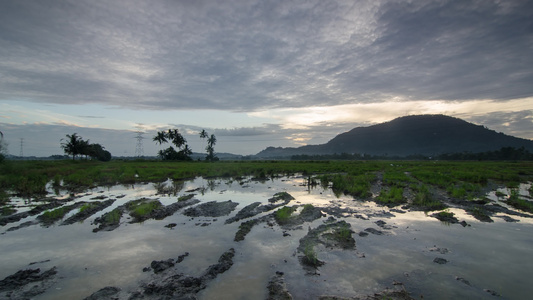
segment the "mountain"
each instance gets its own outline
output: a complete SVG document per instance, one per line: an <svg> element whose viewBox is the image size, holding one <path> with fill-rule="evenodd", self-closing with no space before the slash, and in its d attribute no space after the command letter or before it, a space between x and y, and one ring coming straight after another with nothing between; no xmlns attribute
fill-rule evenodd
<svg viewBox="0 0 533 300"><path fill-rule="evenodd" d="M261 158L284 157L303 154L310 155L316 155L350 153L354 153L375 155L404 156L419 154L429 156L446 153L469 152L481 152L498 150L504 147L524 148L533 153L533 141L502 134L480 125L476 125L457 118L441 115L416 115L397 118L391 121L366 127L358 127L338 135L325 144L317 145L309 145L296 148L279 148L269 147L255 155Z"/></svg>

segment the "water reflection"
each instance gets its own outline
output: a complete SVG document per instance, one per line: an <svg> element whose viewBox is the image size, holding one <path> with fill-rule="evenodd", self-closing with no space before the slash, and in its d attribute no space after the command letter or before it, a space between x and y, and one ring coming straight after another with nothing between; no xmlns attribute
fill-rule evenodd
<svg viewBox="0 0 533 300"><path fill-rule="evenodd" d="M533 218L513 215L519 222L511 223L497 217L492 224L479 222L463 209L455 207L448 209L460 220L464 220L472 226L463 227L457 224L445 224L420 211L394 210L369 201L363 202L333 191L329 186L305 176L292 176L265 180L241 179L209 179L199 178L188 181L169 180L159 183L98 187L83 193L71 195L69 191L61 191L56 197L65 200L74 197L69 203L82 201L91 202L96 195L116 200L113 205L93 215L83 222L65 226L44 227L33 225L0 235L0 279L28 267L29 262L43 262L35 266L44 269L57 266L61 276L53 287L34 299L81 299L105 286L114 285L124 290L133 289L140 282L149 278L150 274L141 272L151 261L174 258L186 252L191 253L178 267L180 272L197 276L217 260L222 252L235 247L236 253L233 267L212 282L198 295L200 299L265 299L268 279L278 271L283 272L289 290L295 299L312 299L322 295L335 295L341 297L352 297L375 293L397 282L403 282L414 298L423 295L425 299L442 298L492 298L484 289L495 290L506 298L515 299L527 298L533 291L527 280L533 276L533 269L527 267L523 260L528 256L533 243ZM191 218L183 215L181 210L162 220L148 220L141 224L132 224L126 213L121 220L121 226L114 231L92 233L94 219L130 201L142 198L158 199L165 205L176 203L179 198L190 194L203 203L214 201L222 202L230 200L239 204L230 215L215 218L207 217ZM225 224L226 219L234 216L244 207L255 202L267 205L274 194L283 191L290 193L295 199L289 205L312 205L323 208L324 217L292 230L281 229L278 225L262 223L255 226L242 242L233 240L241 222ZM356 250L341 250L317 246L317 257L327 263L318 270L319 276L308 276L298 260L297 248L300 240L309 230L322 224L328 217L343 218L351 225L356 243ZM495 204L504 205L511 192L507 189L499 189L486 195ZM2 231L35 219L35 215L1 227ZM527 199L531 183L519 186L519 194ZM383 235L368 234L364 237L358 234L369 228L383 231ZM23 199L13 198L12 202L19 210L28 205ZM437 257L444 257L449 263L440 266L432 261ZM445 254L430 250L436 247L448 249ZM465 284L455 278L465 278L471 285ZM379 220L386 222L386 229L379 226ZM173 230L164 227L171 223L176 224ZM262 217L272 212L265 212L255 217Z"/></svg>

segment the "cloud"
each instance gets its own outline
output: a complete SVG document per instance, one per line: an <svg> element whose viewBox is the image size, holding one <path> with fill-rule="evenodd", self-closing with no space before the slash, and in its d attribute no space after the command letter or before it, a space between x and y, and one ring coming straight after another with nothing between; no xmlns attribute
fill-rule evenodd
<svg viewBox="0 0 533 300"><path fill-rule="evenodd" d="M321 106L389 101L395 97L410 100L435 100L488 99L503 100L526 97L533 95L533 58L530 54L533 46L533 4L527 1L504 2L498 1L384 1L330 2L317 0L300 3L281 1L169 2L93 1L89 2L69 1L60 2L1 1L0 6L0 99L22 99L39 102L66 103L94 103L140 109L217 109L235 111L258 111L274 108Z"/></svg>

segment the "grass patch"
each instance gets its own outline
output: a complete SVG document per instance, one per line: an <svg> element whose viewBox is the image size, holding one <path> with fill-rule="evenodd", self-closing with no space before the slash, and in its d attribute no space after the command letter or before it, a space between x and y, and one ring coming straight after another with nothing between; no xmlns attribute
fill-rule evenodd
<svg viewBox="0 0 533 300"><path fill-rule="evenodd" d="M454 213L452 212L450 212L446 210L442 211L438 213L437 214L438 217L443 218L452 218L454 217Z"/></svg>
<svg viewBox="0 0 533 300"><path fill-rule="evenodd" d="M163 205L158 201L151 201L149 202L142 202L135 205L135 204L128 207L131 216L137 219L142 219L151 214L152 211L161 207Z"/></svg>
<svg viewBox="0 0 533 300"><path fill-rule="evenodd" d="M302 259L305 264L313 267L316 268L323 264L322 263L322 262L318 260L317 254L312 244L308 243L304 248L303 253L304 255Z"/></svg>
<svg viewBox="0 0 533 300"><path fill-rule="evenodd" d="M275 212L274 216L279 225L287 224L291 218L292 214L296 209L295 207L289 207L285 206L285 207L279 209Z"/></svg>
<svg viewBox="0 0 533 300"><path fill-rule="evenodd" d="M377 198L377 202L388 205L398 205L406 202L403 196L403 187L393 186L390 189L386 190L382 190Z"/></svg>
<svg viewBox="0 0 533 300"><path fill-rule="evenodd" d="M186 195L178 197L178 202L185 201L192 199L195 195L193 194L188 194L190 195Z"/></svg>
<svg viewBox="0 0 533 300"><path fill-rule="evenodd" d="M303 208L300 214L304 215L311 214L312 214L315 208L312 204L305 204L303 207Z"/></svg>
<svg viewBox="0 0 533 300"><path fill-rule="evenodd" d="M439 201L433 198L433 197L429 189L426 185L422 185L417 187L417 193L412 203L413 205L421 208L426 211L440 210L445 208L445 205L443 204Z"/></svg>
<svg viewBox="0 0 533 300"><path fill-rule="evenodd" d="M485 209L481 207L475 207L469 210L469 211L472 216L473 216L478 220L484 222L493 222L489 215Z"/></svg>
<svg viewBox="0 0 533 300"><path fill-rule="evenodd" d="M350 240L352 237L352 232L348 226L339 226L334 232L334 237L337 241L341 242L345 242Z"/></svg>
<svg viewBox="0 0 533 300"><path fill-rule="evenodd" d="M5 206L1 208L0 213L1 216L8 216L14 214L16 211L17 210L13 208L8 206Z"/></svg>
<svg viewBox="0 0 533 300"><path fill-rule="evenodd" d="M491 180L514 188L521 182L531 181L533 177L533 162L481 162L387 161L222 161L210 163L198 162L174 162L150 160L121 161L115 160L109 162L60 160L61 161L13 161L5 160L0 165L0 190L5 190L25 197L43 194L47 183L51 181L54 186L77 190L98 185L129 184L139 182L162 182L170 178L175 180L190 179L198 176L209 177L232 177L264 175L268 178L279 175L306 174L305 176L317 176L323 186L332 185L337 194L345 193L357 197L368 197L370 186L377 172L382 172L384 183L390 186L407 186L417 180L425 184L436 186L445 189L452 185L460 185L465 183L482 186Z"/></svg>
<svg viewBox="0 0 533 300"><path fill-rule="evenodd" d="M117 224L119 223L122 216L122 210L118 208L116 208L111 211L107 213L103 216L104 222L107 224Z"/></svg>
<svg viewBox="0 0 533 300"><path fill-rule="evenodd" d="M59 208L52 210L48 210L43 213L40 217L44 222L54 222L63 218L63 217L71 210L65 207L59 207Z"/></svg>
<svg viewBox="0 0 533 300"><path fill-rule="evenodd" d="M511 190L511 194L509 197L506 202L515 208L528 212L533 213L533 202L521 198L520 199L518 190L514 189Z"/></svg>
<svg viewBox="0 0 533 300"><path fill-rule="evenodd" d="M93 203L87 203L85 204L84 205L80 207L79 212L80 213L81 213L86 210L90 210L95 208L99 206Z"/></svg>
<svg viewBox="0 0 533 300"><path fill-rule="evenodd" d="M337 196L342 194L349 195L356 197L367 198L371 196L370 190L371 182L375 180L375 174L363 173L365 174L337 174L327 178L332 183L331 187L334 192ZM321 184L323 185L326 183L322 182L325 178L321 178Z"/></svg>

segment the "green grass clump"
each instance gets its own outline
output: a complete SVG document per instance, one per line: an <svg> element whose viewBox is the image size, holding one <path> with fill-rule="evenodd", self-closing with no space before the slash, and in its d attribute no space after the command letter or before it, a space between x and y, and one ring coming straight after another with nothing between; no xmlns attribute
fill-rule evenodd
<svg viewBox="0 0 533 300"><path fill-rule="evenodd" d="M5 206L1 208L0 212L0 216L8 216L15 213L16 211L17 210L13 208L8 206Z"/></svg>
<svg viewBox="0 0 533 300"><path fill-rule="evenodd" d="M42 219L49 222L53 222L62 219L69 211L70 210L64 207L62 207L55 209L50 211L50 210L45 211L41 216Z"/></svg>
<svg viewBox="0 0 533 300"><path fill-rule="evenodd" d="M401 187L396 186L392 186L388 191L384 190L381 191L379 196L377 197L377 201L380 203L386 204L397 205L406 202L403 196L403 188Z"/></svg>
<svg viewBox="0 0 533 300"><path fill-rule="evenodd" d="M342 194L349 195L356 197L361 197L366 198L371 196L370 190L371 182L375 180L375 175L373 174L363 173L365 174L353 174L343 175L339 174L335 175L331 178L332 186L332 190L338 195Z"/></svg>
<svg viewBox="0 0 533 300"><path fill-rule="evenodd" d="M130 209L130 215L135 218L140 219L148 215L154 210L162 206L161 202L156 201L153 201L149 202L141 203L131 208Z"/></svg>
<svg viewBox="0 0 533 300"><path fill-rule="evenodd" d="M300 214L303 214L304 215L312 213L315 207L311 204L305 204L303 207L303 208Z"/></svg>
<svg viewBox="0 0 533 300"><path fill-rule="evenodd" d="M178 197L178 202L185 201L192 199L195 195L193 194L188 194L190 195L186 195Z"/></svg>
<svg viewBox="0 0 533 300"><path fill-rule="evenodd" d="M473 216L480 221L485 222L493 222L493 221L488 214L486 210L481 207L475 207L468 211L473 215L471 216Z"/></svg>
<svg viewBox="0 0 533 300"><path fill-rule="evenodd" d="M122 216L122 210L118 209L120 208L116 208L111 211L105 214L104 217L104 222L107 224L118 224Z"/></svg>
<svg viewBox="0 0 533 300"><path fill-rule="evenodd" d="M512 191L511 189L511 194L507 200L507 203L512 206L518 209L529 212L533 213L533 202L521 198L520 199L518 190L514 189Z"/></svg>
<svg viewBox="0 0 533 300"><path fill-rule="evenodd" d="M274 216L276 220L280 225L288 223L291 218L292 214L295 210L295 208L294 207L290 207L284 206L286 207L281 208L275 212Z"/></svg>
<svg viewBox="0 0 533 300"><path fill-rule="evenodd" d="M477 197L476 196L480 194L481 190L481 185L465 182L458 185L453 185L455 184L450 185L447 189L448 194L452 197L454 198L461 199L473 200Z"/></svg>
<svg viewBox="0 0 533 300"><path fill-rule="evenodd" d="M445 208L445 205L440 202L439 201L434 199L429 189L426 185L422 185L417 188L418 190L416 195L412 203L415 206L420 207L426 211L440 210Z"/></svg>
<svg viewBox="0 0 533 300"><path fill-rule="evenodd" d="M97 205L93 203L88 203L84 204L84 205L80 207L79 211L80 213L84 211L89 209L93 209L97 207L99 205Z"/></svg>
<svg viewBox="0 0 533 300"><path fill-rule="evenodd" d="M452 218L454 217L454 213L452 212L450 212L446 210L442 211L438 213L437 214L438 217L445 218Z"/></svg>
<svg viewBox="0 0 533 300"><path fill-rule="evenodd" d="M350 240L352 237L352 232L348 226L340 226L334 231L334 235L335 239L341 242L344 242Z"/></svg>
<svg viewBox="0 0 533 300"><path fill-rule="evenodd" d="M304 254L303 261L306 264L316 268L317 267L321 265L319 260L318 259L316 251L315 251L313 246L311 243L307 243L305 247L303 253Z"/></svg>
<svg viewBox="0 0 533 300"><path fill-rule="evenodd" d="M413 182L413 178L409 176L404 172L392 170L387 170L383 175L383 182L385 185L394 186L401 186L405 187L409 184Z"/></svg>

